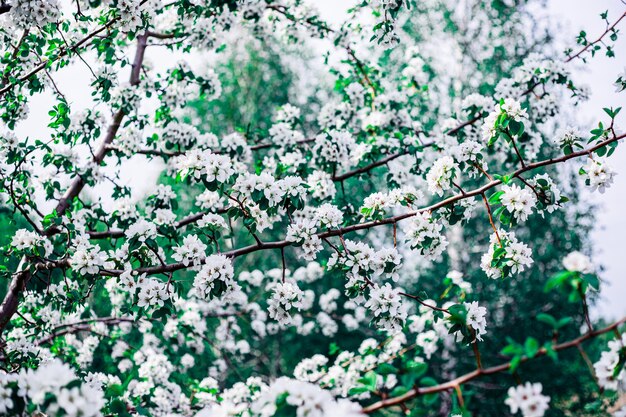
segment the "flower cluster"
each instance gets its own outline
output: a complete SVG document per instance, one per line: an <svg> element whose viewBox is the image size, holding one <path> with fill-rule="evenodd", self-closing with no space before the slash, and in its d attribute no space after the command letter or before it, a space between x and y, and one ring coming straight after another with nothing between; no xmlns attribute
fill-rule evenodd
<svg viewBox="0 0 626 417"><path fill-rule="evenodd" d="M442 196L446 190L450 189L455 178L458 168L452 157L446 156L436 160L433 164L426 176L426 180L428 184L428 188L431 193Z"/></svg>
<svg viewBox="0 0 626 417"><path fill-rule="evenodd" d="M174 254L173 252L172 258L177 261L182 263L186 266L191 265L197 266L201 264L205 255L207 247L196 235L187 235L183 240L183 245L173 248Z"/></svg>
<svg viewBox="0 0 626 417"><path fill-rule="evenodd" d="M500 201L507 211L512 214L515 219L519 221L526 221L537 201L534 193L526 188L522 188L514 184L512 185L506 185L502 187L503 194L500 199Z"/></svg>
<svg viewBox="0 0 626 417"><path fill-rule="evenodd" d="M154 278L146 278L145 274L137 278L137 287L138 291L137 296L137 306L149 309L159 308L164 306L166 301L170 299L172 290L167 283ZM130 282L133 277L123 278L121 275L120 280L120 284L127 287L127 288L133 286Z"/></svg>
<svg viewBox="0 0 626 417"><path fill-rule="evenodd" d="M598 191L602 194L612 185L617 174L605 161L599 160L595 160L590 158L585 166L579 171L586 177L585 182L591 189L591 191Z"/></svg>
<svg viewBox="0 0 626 417"><path fill-rule="evenodd" d="M268 310L270 318L271 318L277 321L279 325L286 326L292 323L292 313L301 308L303 299L303 293L295 283L285 282L275 284L271 297L268 301Z"/></svg>
<svg viewBox="0 0 626 417"><path fill-rule="evenodd" d="M251 404L250 409L254 415L263 416L279 415L285 409L294 407L297 416L307 416L330 417L336 416L349 417L356 417L363 416L359 406L346 399L337 400L327 391L314 384L283 377L273 382L267 389L262 391L258 399Z"/></svg>
<svg viewBox="0 0 626 417"><path fill-rule="evenodd" d="M528 118L528 114L519 101L511 98L506 98L496 105L494 110L485 119L482 128L483 140L489 143L493 143L492 139L496 138L499 132L500 127L500 123L504 117L515 121L520 122L524 119Z"/></svg>
<svg viewBox="0 0 626 417"><path fill-rule="evenodd" d="M475 339L482 341L482 337L486 332L486 319L487 309L484 307L478 305L478 302L475 301L470 303L464 303L464 305L467 310L466 322L467 326L472 328L475 335Z"/></svg>
<svg viewBox="0 0 626 417"><path fill-rule="evenodd" d="M221 183L227 182L235 172L233 165L232 159L225 155L216 154L209 150L202 151L195 149L188 152L177 161L177 167L183 177L190 173L196 178L203 177L207 182L212 183L216 182Z"/></svg>
<svg viewBox="0 0 626 417"><path fill-rule="evenodd" d="M448 241L446 237L443 233L443 225L439 223L426 212L415 214L405 230L406 241L412 249L418 249L420 253L430 260L435 260L440 257L448 245Z"/></svg>
<svg viewBox="0 0 626 417"><path fill-rule="evenodd" d="M481 257L481 267L488 277L493 279L504 278L523 271L530 266L533 262L531 249L525 244L518 241L516 235L512 232L507 232L500 230L490 236L489 250Z"/></svg>
<svg viewBox="0 0 626 417"><path fill-rule="evenodd" d="M608 350L601 353L601 357L594 365L595 372L599 385L606 389L615 390L622 390L626 389L626 372L620 358L626 354L626 335L622 335L621 338L608 342Z"/></svg>
<svg viewBox="0 0 626 417"><path fill-rule="evenodd" d="M370 310L374 316L373 320L378 328L393 332L396 332L401 330L407 317L407 310L402 301L401 293L401 289L392 287L388 282L382 286L375 284L370 288L368 298L364 306Z"/></svg>
<svg viewBox="0 0 626 417"><path fill-rule="evenodd" d="M519 410L523 417L542 417L549 408L550 397L541 394L543 388L541 383L528 383L514 387L510 387L507 393L508 397L504 402L510 407L511 413L516 414Z"/></svg>
<svg viewBox="0 0 626 417"><path fill-rule="evenodd" d="M105 404L104 394L100 387L83 383L72 369L58 359L54 359L35 370L23 369L17 374L8 374L0 375L0 390L3 394L0 398L0 412L6 415L20 415L21 413L14 408L19 405L11 398L19 398L20 402L24 402L32 412L50 415L58 415L94 417L101 415L100 411Z"/></svg>
<svg viewBox="0 0 626 417"><path fill-rule="evenodd" d="M90 275L97 274L101 268L109 268L113 266L112 262L108 260L109 256L105 252L101 251L99 246L90 243L87 238L79 238L69 262L73 270L82 275Z"/></svg>
<svg viewBox="0 0 626 417"><path fill-rule="evenodd" d="M24 229L20 229L15 232L10 245L19 251L33 251L39 247L43 248L43 255L48 256L52 253L53 247L52 243L49 240L42 237L36 233Z"/></svg>
<svg viewBox="0 0 626 417"><path fill-rule="evenodd" d="M378 219L383 218L387 211L397 207L407 206L421 202L423 199L423 195L421 192L410 186L405 186L391 191L387 193L377 192L371 194L365 198L362 206L359 211L365 218Z"/></svg>
<svg viewBox="0 0 626 417"><path fill-rule="evenodd" d="M219 297L238 288L238 284L234 281L234 270L231 261L222 254L207 256L201 269L195 276L193 284L195 295L199 298L209 300Z"/></svg>
<svg viewBox="0 0 626 417"><path fill-rule="evenodd" d="M11 2L12 6L9 16L13 23L18 27L23 29L27 29L34 25L43 27L50 23L56 22L61 17L59 0L17 0Z"/></svg>
<svg viewBox="0 0 626 417"><path fill-rule="evenodd" d="M384 275L397 281L397 273L398 269L401 265L401 256L395 248L383 248L378 251L374 251L370 246L362 242L357 242L347 239L345 243L344 251L333 253L326 266L330 269L335 268L347 271L349 275L354 276L367 275L371 274L376 277Z"/></svg>

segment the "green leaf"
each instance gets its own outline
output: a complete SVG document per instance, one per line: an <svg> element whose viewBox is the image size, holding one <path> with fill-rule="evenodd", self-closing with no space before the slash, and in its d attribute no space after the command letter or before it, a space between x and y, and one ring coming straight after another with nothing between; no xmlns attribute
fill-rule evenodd
<svg viewBox="0 0 626 417"><path fill-rule="evenodd" d="M600 281L597 275L595 274L583 274L583 279L592 287L597 291L600 287Z"/></svg>
<svg viewBox="0 0 626 417"><path fill-rule="evenodd" d="M537 314L536 319L539 321L547 324L553 328L558 328L558 323L556 319L552 316L546 313L541 313Z"/></svg>
<svg viewBox="0 0 626 417"><path fill-rule="evenodd" d="M383 363L378 365L377 370L378 368L378 373L382 375L394 374L398 372L398 369L394 366L388 363Z"/></svg>
<svg viewBox="0 0 626 417"><path fill-rule="evenodd" d="M407 371L410 373L417 379L421 377L427 372L428 368L428 364L421 362L411 361L407 366Z"/></svg>
<svg viewBox="0 0 626 417"><path fill-rule="evenodd" d="M529 358L531 358L535 357L539 350L539 343L535 338L531 337L530 337L526 339L524 346L526 354Z"/></svg>
<svg viewBox="0 0 626 417"><path fill-rule="evenodd" d="M574 320L570 317L565 317L561 319L560 319L557 324L557 328L562 328Z"/></svg>
<svg viewBox="0 0 626 417"><path fill-rule="evenodd" d="M369 371L362 377L356 382L358 382L366 387L371 391L376 391L377 375L374 371Z"/></svg>
<svg viewBox="0 0 626 417"><path fill-rule="evenodd" d="M355 386L357 387L352 387L348 392L348 396L358 395L370 391L369 387L363 386Z"/></svg>
<svg viewBox="0 0 626 417"><path fill-rule="evenodd" d="M516 356L511 360L510 365L510 372L513 373L515 372L521 363L521 356Z"/></svg>

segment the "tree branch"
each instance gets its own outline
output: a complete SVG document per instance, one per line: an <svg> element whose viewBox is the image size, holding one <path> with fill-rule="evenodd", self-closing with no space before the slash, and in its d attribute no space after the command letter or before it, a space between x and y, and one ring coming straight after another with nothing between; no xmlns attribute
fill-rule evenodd
<svg viewBox="0 0 626 417"><path fill-rule="evenodd" d="M463 199L478 196L495 187L502 184L502 180L493 180L483 186L467 192L457 194L426 207L396 216L378 220L356 224L320 233L316 236L323 240L328 237L339 236L347 233L395 223L427 211L431 212ZM609 144L625 138L626 133L600 142L589 148L563 156L544 160L529 164L511 174L512 179L524 173L542 167L552 165L590 154L595 151ZM283 239L282 241L266 242L236 249L222 253L226 256L234 258L262 250L278 249L290 246L294 243ZM163 266L141 268L135 269L139 273L155 274L168 273L190 267L180 263L174 263ZM102 270L103 275L117 276L125 271L119 270Z"/></svg>
<svg viewBox="0 0 626 417"><path fill-rule="evenodd" d="M494 366L475 370L450 381L436 385L427 387L417 387L402 395L379 401L363 408L363 412L369 414L384 408L402 404L409 400L418 396L436 393L449 390L466 383L481 376L499 373L510 369L511 361ZM560 344L556 344L552 347L554 351L560 351L575 347L588 340L617 329L620 325L626 322L626 317L604 328L591 332L585 334L575 339ZM534 357L540 357L548 354L545 348L541 348ZM521 358L521 362L526 362L532 359L525 356Z"/></svg>

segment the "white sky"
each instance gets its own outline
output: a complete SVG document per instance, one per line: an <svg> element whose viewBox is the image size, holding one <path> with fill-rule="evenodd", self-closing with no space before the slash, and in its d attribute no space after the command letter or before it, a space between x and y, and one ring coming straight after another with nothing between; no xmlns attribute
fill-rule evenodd
<svg viewBox="0 0 626 417"><path fill-rule="evenodd" d="M626 260L626 246L622 234L626 233L626 217L622 208L626 200L626 146L622 145L612 157L610 163L619 173L614 186L603 195L592 194L588 196L590 202L602 204L598 225L592 237L597 251L596 262L607 267L602 276L607 282L601 294L602 299L594 313L612 317L626 315L626 280L622 274ZM626 38L622 38L616 51L617 58L611 59L601 57L593 60L584 70L576 70L576 79L590 86L592 93L590 100L579 108L576 117L580 127L589 127L603 116L602 107L625 106L624 111L620 114L622 121L626 116L626 92L619 95L614 93L613 82L626 65ZM591 40L605 30L598 13L608 9L610 21L622 13L626 8L619 0L549 0L547 9L539 12L552 14L560 36L564 40L573 40L577 32L584 28ZM73 104L79 108L88 105L90 98L85 93L89 84L88 70L74 68L60 71L54 78ZM153 187L158 176L158 170L149 169L141 156L130 164L126 164L123 170L124 182L132 186L139 196ZM345 11L354 4L354 0L317 0L313 3L319 8L322 18L332 23L341 22L345 16ZM46 137L43 125L29 123L20 129L19 133L35 137ZM31 103L31 114L46 114L52 103L50 96ZM148 57L156 60L157 48L149 51ZM626 20L621 25L622 32L626 37Z"/></svg>
<svg viewBox="0 0 626 417"><path fill-rule="evenodd" d="M613 186L603 194L594 193L589 196L589 202L602 205L598 215L598 222L592 237L595 243L596 255L593 260L607 268L600 276L606 281L601 293L601 301L597 304L595 312L611 318L623 317L626 313L626 242L626 218L624 208L626 201L626 146L623 141L617 151L611 156L609 163L618 173ZM623 130L626 126L626 92L616 94L612 83L626 67L626 21L622 21L619 27L621 35L617 43L616 58L598 57L590 61L586 71L576 71L576 77L591 87L592 94L589 101L580 106L577 118L581 126L590 126L605 117L602 107L624 107L618 118L617 126ZM594 39L604 31L605 27L598 15L605 10L609 10L609 20L613 21L626 10L626 5L617 0L549 0L548 11L555 16L557 21L564 25L563 35L572 40L581 29L586 29L589 39Z"/></svg>

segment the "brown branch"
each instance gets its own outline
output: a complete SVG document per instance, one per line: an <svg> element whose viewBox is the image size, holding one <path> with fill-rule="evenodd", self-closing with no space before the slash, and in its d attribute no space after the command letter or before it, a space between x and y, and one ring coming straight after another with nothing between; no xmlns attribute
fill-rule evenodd
<svg viewBox="0 0 626 417"><path fill-rule="evenodd" d="M372 413L381 409L402 404L409 400L422 395L431 394L449 390L466 383L481 376L499 373L509 370L511 366L511 361L494 366L475 370L447 382L432 386L424 387L417 387L402 395L379 401L363 408L363 413ZM591 332L585 334L575 339L560 344L556 344L551 347L555 351L560 351L575 347L588 340L609 332L613 331L626 321L625 317L604 328ZM544 356L548 353L545 348L541 348L534 357L539 357ZM532 359L525 356L521 358L521 362L526 362Z"/></svg>
<svg viewBox="0 0 626 417"><path fill-rule="evenodd" d="M93 161L97 166L103 161L108 149L108 145L110 145L114 139L125 116L124 110L120 109L115 113L112 124L109 127L103 142L93 157ZM144 34L137 37L137 46L130 76L130 85L134 86L139 85L141 69L147 43L148 36ZM81 192L85 185L84 181L81 177L77 177L73 182L57 205L56 210L57 215L63 215L70 205L72 200Z"/></svg>
<svg viewBox="0 0 626 417"><path fill-rule="evenodd" d="M68 334L73 334L82 331L92 331L92 323L103 323L107 325L115 325L126 322L134 322L135 320L131 318L109 317L104 317L102 318L87 319L72 323L68 323L60 325L54 328L51 334L41 339L37 340L36 344L39 345L52 342L56 338Z"/></svg>
<svg viewBox="0 0 626 417"><path fill-rule="evenodd" d="M580 56L592 46L602 41L602 39L618 25L622 19L626 18L626 12L625 12L610 26L594 41L584 46L579 52L574 55L569 57L565 62L569 62Z"/></svg>
<svg viewBox="0 0 626 417"><path fill-rule="evenodd" d="M116 17L99 28L92 32L69 48L63 48L56 58L57 59L69 54L71 52L75 51L97 35L111 27L111 26L120 19ZM31 77L44 69L54 61L51 59L47 59L26 74L18 78L17 77L17 82L5 85L0 90L0 96L13 88L20 83L26 81Z"/></svg>
<svg viewBox="0 0 626 417"><path fill-rule="evenodd" d="M492 228L493 229L499 244L502 248L502 243L497 229L494 222L490 206L485 194L486 193L482 193L481 195L485 204L487 211L490 224Z"/></svg>
<svg viewBox="0 0 626 417"><path fill-rule="evenodd" d="M316 236L323 240L328 237L341 236L347 233L395 223L427 211L431 212L458 201L480 195L501 184L503 180L494 180L482 186L464 194L459 193L426 207L399 215L378 220L356 224L320 233ZM538 168L563 162L579 157L588 155L601 148L626 137L626 133L600 142L589 148L563 156L544 160L529 164L511 174L511 178L515 178L524 173ZM280 241L265 242L236 249L222 253L226 256L234 258L262 250L277 249L291 246L292 242L284 240ZM188 268L184 263L175 263L166 265L167 266L139 268L135 271L139 273L155 274L166 273ZM101 274L116 276L121 274L123 270L103 270Z"/></svg>
<svg viewBox="0 0 626 417"><path fill-rule="evenodd" d="M18 308L20 295L25 289L32 276L29 270L27 269L16 273L11 281L10 286L4 299L3 302L0 306L0 333L6 326L14 315Z"/></svg>
<svg viewBox="0 0 626 417"><path fill-rule="evenodd" d="M7 293L0 308L0 336L3 331L17 310L21 293L32 276L27 265L24 270L14 275ZM98 164L102 162L107 152L107 145L112 142L116 134L125 115L121 108L115 115L102 144L93 157L94 162ZM56 216L62 216L70 206L71 201L81 192L85 185L84 180L80 177L75 179L71 185L57 205L56 210ZM147 34L137 36L137 47L130 77L130 85L136 85L139 83L139 79L141 67L147 42ZM49 236L57 233L61 230L53 226L43 233ZM27 260L23 257L22 263ZM83 43L87 41L83 39Z"/></svg>

